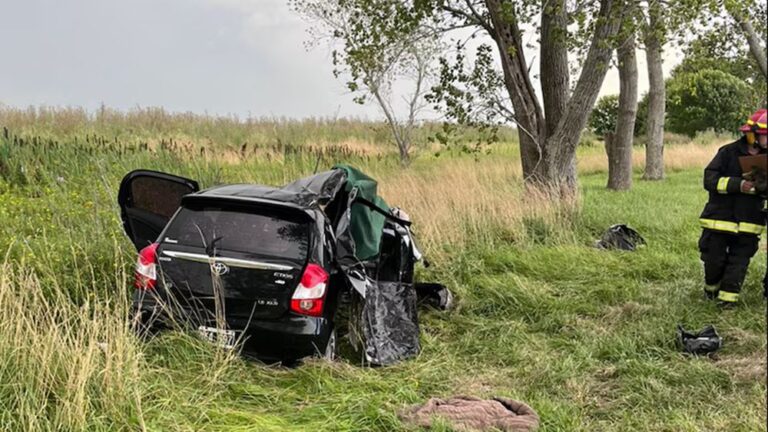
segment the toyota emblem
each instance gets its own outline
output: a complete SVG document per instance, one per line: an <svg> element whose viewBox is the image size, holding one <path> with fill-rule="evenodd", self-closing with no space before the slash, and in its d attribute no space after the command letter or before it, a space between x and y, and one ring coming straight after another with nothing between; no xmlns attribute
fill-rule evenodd
<svg viewBox="0 0 768 432"><path fill-rule="evenodd" d="M212 273L218 276L226 275L229 271L229 267L225 264L221 262L215 262L211 264L211 269Z"/></svg>

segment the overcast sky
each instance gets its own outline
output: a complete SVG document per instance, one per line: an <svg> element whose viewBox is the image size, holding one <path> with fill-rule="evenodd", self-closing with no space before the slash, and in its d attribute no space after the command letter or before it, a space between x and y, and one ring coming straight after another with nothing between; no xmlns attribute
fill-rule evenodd
<svg viewBox="0 0 768 432"><path fill-rule="evenodd" d="M301 117L334 115L380 118L376 107L362 107L353 103L340 80L333 78L328 49L322 48L306 51L304 43L308 38L305 23L289 9L286 0L0 0L0 103L20 107L31 105L72 105L95 109L101 104L122 109L159 105L171 111L190 111L198 113ZM614 69L605 80L602 94L618 93L618 75ZM640 92L647 90L644 56L639 52ZM670 55L664 70L673 67L675 57Z"/></svg>

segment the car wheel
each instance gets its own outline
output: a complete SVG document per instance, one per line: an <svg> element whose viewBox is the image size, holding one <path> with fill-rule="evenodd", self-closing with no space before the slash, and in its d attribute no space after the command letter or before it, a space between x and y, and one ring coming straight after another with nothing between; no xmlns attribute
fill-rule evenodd
<svg viewBox="0 0 768 432"><path fill-rule="evenodd" d="M337 333L335 328L332 329L327 343L324 351L321 358L327 361L334 361L337 356L337 349L338 345L337 340Z"/></svg>

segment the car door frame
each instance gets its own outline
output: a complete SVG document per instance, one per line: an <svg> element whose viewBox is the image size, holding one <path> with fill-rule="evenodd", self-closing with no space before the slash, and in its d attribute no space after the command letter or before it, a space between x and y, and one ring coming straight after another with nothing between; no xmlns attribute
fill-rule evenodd
<svg viewBox="0 0 768 432"><path fill-rule="evenodd" d="M180 206L182 196L200 191L198 181L171 174L152 170L140 169L129 172L123 178L119 188L117 201L121 211L121 218L126 235L130 238L136 249L140 250L158 238L137 238L135 226L138 221L159 235L163 230L173 215L162 215L132 206L134 202L132 186L137 179L147 177L163 181L179 184L188 188L188 192L176 197L169 197L169 199L177 199Z"/></svg>

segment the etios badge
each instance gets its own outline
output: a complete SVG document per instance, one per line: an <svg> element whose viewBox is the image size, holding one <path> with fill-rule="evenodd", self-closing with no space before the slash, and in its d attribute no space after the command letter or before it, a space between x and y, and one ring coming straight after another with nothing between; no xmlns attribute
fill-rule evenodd
<svg viewBox="0 0 768 432"><path fill-rule="evenodd" d="M229 267L225 264L221 262L215 262L211 264L211 272L216 275L219 276L226 275L229 271Z"/></svg>

